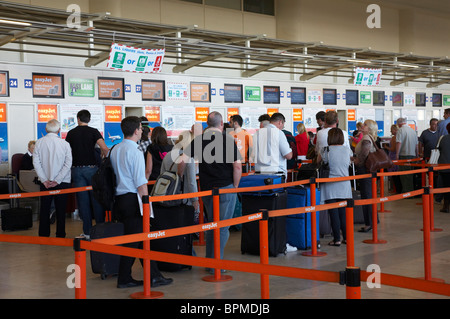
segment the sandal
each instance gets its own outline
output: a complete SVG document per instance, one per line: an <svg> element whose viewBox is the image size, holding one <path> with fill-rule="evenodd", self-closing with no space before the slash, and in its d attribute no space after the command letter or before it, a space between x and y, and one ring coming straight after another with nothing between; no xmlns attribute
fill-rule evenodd
<svg viewBox="0 0 450 319"><path fill-rule="evenodd" d="M333 241L335 240L332 241L327 244L330 246L334 246L338 247L342 244L341 243L340 241Z"/></svg>

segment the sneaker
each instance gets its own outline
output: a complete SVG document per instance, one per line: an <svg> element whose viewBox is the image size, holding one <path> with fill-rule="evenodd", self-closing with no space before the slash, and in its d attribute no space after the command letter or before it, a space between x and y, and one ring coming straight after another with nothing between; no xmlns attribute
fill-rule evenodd
<svg viewBox="0 0 450 319"><path fill-rule="evenodd" d="M82 237L86 239L86 240L90 240L90 235L87 235L83 233L79 235L81 236L79 237Z"/></svg>
<svg viewBox="0 0 450 319"><path fill-rule="evenodd" d="M291 246L291 245L287 243L286 246L286 253L293 252L297 251L297 248L293 246Z"/></svg>

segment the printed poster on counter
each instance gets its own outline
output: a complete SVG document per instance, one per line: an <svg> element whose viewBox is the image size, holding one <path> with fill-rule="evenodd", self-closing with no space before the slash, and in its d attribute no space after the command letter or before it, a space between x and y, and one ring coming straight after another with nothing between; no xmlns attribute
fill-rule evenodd
<svg viewBox="0 0 450 319"><path fill-rule="evenodd" d="M148 125L152 128L159 126L161 126L161 107L159 106L145 106L145 116L149 122Z"/></svg>
<svg viewBox="0 0 450 319"><path fill-rule="evenodd" d="M114 42L111 46L110 56L107 64L107 68L124 71L143 73L157 73L161 72L165 53L165 49L145 49L123 45Z"/></svg>
<svg viewBox="0 0 450 319"><path fill-rule="evenodd" d="M190 96L189 95L189 84L187 83L173 82L167 82L166 87L167 85L167 100L184 100L188 101Z"/></svg>
<svg viewBox="0 0 450 319"><path fill-rule="evenodd" d="M105 119L104 128L105 132L104 137L105 143L109 149L115 144L120 143L123 139L123 134L121 129L120 124L122 120L122 106L110 105L105 105L104 109L105 111Z"/></svg>
<svg viewBox="0 0 450 319"><path fill-rule="evenodd" d="M254 134L260 127L260 124L258 120L259 116L267 113L267 108L265 107L241 107L240 110L240 115L242 116L243 120L243 128L249 132L250 134Z"/></svg>
<svg viewBox="0 0 450 319"><path fill-rule="evenodd" d="M0 162L3 163L8 163L8 133L7 135L8 130L7 125L8 125L6 117L6 103L0 103Z"/></svg>
<svg viewBox="0 0 450 319"><path fill-rule="evenodd" d="M103 127L103 104L91 104L87 105L79 104L61 104L60 107L61 136L64 140L68 131L77 126L77 115L78 111L85 109L91 113L91 119L88 125L97 129L103 135L104 130Z"/></svg>
<svg viewBox="0 0 450 319"><path fill-rule="evenodd" d="M38 104L37 109L38 114L37 129L37 137L38 139L44 137L47 133L45 128L48 121L54 119L58 120L58 105L56 104Z"/></svg>
<svg viewBox="0 0 450 319"><path fill-rule="evenodd" d="M178 137L181 132L185 130L190 130L192 126L195 122L195 108L192 106L185 106L183 107L166 107L162 108L162 117L161 115L162 122L162 126L166 129L168 137Z"/></svg>
<svg viewBox="0 0 450 319"><path fill-rule="evenodd" d="M312 131L310 132L316 133L318 125L317 122L316 118L316 114L321 111L325 111L325 109L323 108L304 108L303 113L303 122L307 131Z"/></svg>

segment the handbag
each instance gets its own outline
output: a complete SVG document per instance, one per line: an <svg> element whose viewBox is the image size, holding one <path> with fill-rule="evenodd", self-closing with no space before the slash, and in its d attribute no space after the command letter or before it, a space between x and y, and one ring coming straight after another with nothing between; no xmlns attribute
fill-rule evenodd
<svg viewBox="0 0 450 319"><path fill-rule="evenodd" d="M438 161L440 156L440 152L439 148L440 142L443 137L444 136L441 136L438 141L436 148L432 149L430 157L428 164L438 164Z"/></svg>
<svg viewBox="0 0 450 319"><path fill-rule="evenodd" d="M326 162L323 158L318 169L318 177L321 178L329 178L330 173L330 169L328 161L328 157ZM327 147L323 147L326 152L328 155L329 149L328 145Z"/></svg>
<svg viewBox="0 0 450 319"><path fill-rule="evenodd" d="M376 150L375 152L369 153L368 157L366 158L365 165L366 168L368 172L375 173L381 169L388 169L392 167L393 165L392 161L384 150L379 148L376 144L371 136L369 135Z"/></svg>

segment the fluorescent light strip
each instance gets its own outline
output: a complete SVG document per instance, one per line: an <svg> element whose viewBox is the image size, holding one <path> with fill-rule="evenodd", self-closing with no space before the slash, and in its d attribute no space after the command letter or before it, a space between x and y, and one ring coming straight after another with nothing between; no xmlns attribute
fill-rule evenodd
<svg viewBox="0 0 450 319"><path fill-rule="evenodd" d="M417 68L420 67L416 65L404 64L399 64L397 65L403 67Z"/></svg>
<svg viewBox="0 0 450 319"><path fill-rule="evenodd" d="M363 60L351 59L347 59L347 62L362 63L370 64L371 62L372 61Z"/></svg>
<svg viewBox="0 0 450 319"><path fill-rule="evenodd" d="M27 26L31 26L32 24L27 22L23 22L11 20L0 19L0 23L11 24L16 25Z"/></svg>

